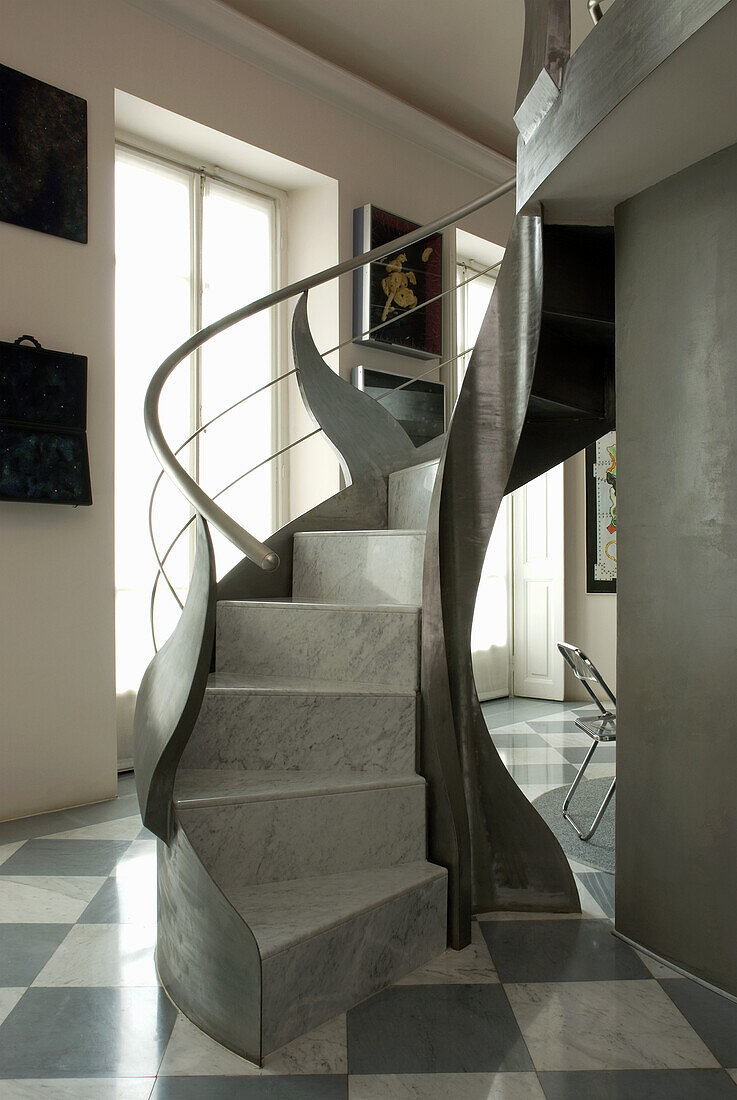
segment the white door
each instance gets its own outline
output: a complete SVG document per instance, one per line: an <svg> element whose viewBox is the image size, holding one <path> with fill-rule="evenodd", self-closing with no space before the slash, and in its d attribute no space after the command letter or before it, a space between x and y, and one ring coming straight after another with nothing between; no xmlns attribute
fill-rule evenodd
<svg viewBox="0 0 737 1100"><path fill-rule="evenodd" d="M511 653L510 609L511 505L511 498L504 497L490 539L479 584L472 627L471 643L473 670L477 693L481 701L507 696L510 688L509 678Z"/></svg>
<svg viewBox="0 0 737 1100"><path fill-rule="evenodd" d="M513 495L514 561L514 632L513 691L516 696L562 700L564 695L564 663L557 649L557 642L564 640L564 589L563 466L559 465L521 488Z"/></svg>

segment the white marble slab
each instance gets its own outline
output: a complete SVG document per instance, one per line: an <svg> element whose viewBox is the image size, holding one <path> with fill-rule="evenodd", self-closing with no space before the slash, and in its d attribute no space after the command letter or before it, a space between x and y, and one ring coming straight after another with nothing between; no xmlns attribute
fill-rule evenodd
<svg viewBox="0 0 737 1100"><path fill-rule="evenodd" d="M155 927L129 924L111 925L78 924L73 927L33 982L33 986L56 987L121 987L125 986L146 987L159 985L154 965Z"/></svg>
<svg viewBox="0 0 737 1100"><path fill-rule="evenodd" d="M472 925L472 942L460 951L448 950L420 968L404 976L396 984L400 985L457 984L499 984L499 978L479 926L475 921Z"/></svg>
<svg viewBox="0 0 737 1100"><path fill-rule="evenodd" d="M630 980L519 984L506 984L505 990L537 1070L596 1070L718 1068L717 1061L655 980Z"/></svg>
<svg viewBox="0 0 737 1100"><path fill-rule="evenodd" d="M128 817L102 822L96 824L44 835L43 839L73 839L104 840L135 840L143 827L140 814L136 814Z"/></svg>
<svg viewBox="0 0 737 1100"><path fill-rule="evenodd" d="M4 1021L26 991L25 987L21 988L0 987L0 1025Z"/></svg>
<svg viewBox="0 0 737 1100"><path fill-rule="evenodd" d="M254 676L273 676L275 670L287 677L315 678L412 691L419 687L419 611L413 608L350 608L295 602L220 602L217 609L216 660L218 672Z"/></svg>
<svg viewBox="0 0 737 1100"><path fill-rule="evenodd" d="M154 1083L155 1078L86 1078L82 1079L65 1078L61 1079L42 1079L2 1080L0 1087L2 1100L149 1100Z"/></svg>
<svg viewBox="0 0 737 1100"><path fill-rule="evenodd" d="M361 771L280 771L276 769L253 771L220 768L204 769L181 769L177 772L174 796L178 806L183 809L212 805L216 803L220 805L322 794L333 794L405 785L418 782L415 772L395 776L387 774L378 775Z"/></svg>
<svg viewBox="0 0 737 1100"><path fill-rule="evenodd" d="M159 1071L159 1076L259 1076L313 1074L347 1074L347 1040L345 1015L338 1016L295 1040L266 1058L262 1067L243 1059L220 1045L202 1032L181 1014L177 1019Z"/></svg>
<svg viewBox="0 0 737 1100"><path fill-rule="evenodd" d="M353 870L391 866L424 860L426 849L426 791L424 782L416 775L408 785L332 794L323 794L190 808L180 805L179 815L189 838L211 875L222 885L251 884L295 879Z"/></svg>
<svg viewBox="0 0 737 1100"><path fill-rule="evenodd" d="M435 1074L351 1075L349 1079L349 1100L546 1100L535 1073L439 1073Z"/></svg>
<svg viewBox="0 0 737 1100"><path fill-rule="evenodd" d="M270 1052L302 1033L380 990L444 950L446 939L446 878L440 877L422 885L288 949L263 959L263 1050Z"/></svg>
<svg viewBox="0 0 737 1100"><path fill-rule="evenodd" d="M422 575L425 535L424 531L388 531L298 533L294 538L293 594L296 599L309 598L339 602L362 603L374 606L389 603L420 606L422 602Z"/></svg>
<svg viewBox="0 0 737 1100"><path fill-rule="evenodd" d="M430 503L439 464L436 460L392 473L388 480L388 528L395 529L426 530Z"/></svg>
<svg viewBox="0 0 737 1100"><path fill-rule="evenodd" d="M0 876L0 923L75 923L106 880L102 877L53 876L34 876L20 877Z"/></svg>
<svg viewBox="0 0 737 1100"><path fill-rule="evenodd" d="M417 699L416 694L317 694L306 689L289 691L207 691L195 728L182 758L184 768L226 767L253 770L278 769L330 770L405 773L415 770Z"/></svg>

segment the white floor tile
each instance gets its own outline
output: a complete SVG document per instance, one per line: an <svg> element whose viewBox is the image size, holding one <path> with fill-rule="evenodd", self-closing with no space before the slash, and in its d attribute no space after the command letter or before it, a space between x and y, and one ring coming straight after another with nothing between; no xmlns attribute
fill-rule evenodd
<svg viewBox="0 0 737 1100"><path fill-rule="evenodd" d="M139 815L97 823L93 825L80 827L55 833L44 834L43 839L131 840L135 840L143 826Z"/></svg>
<svg viewBox="0 0 737 1100"><path fill-rule="evenodd" d="M235 1055L203 1033L181 1014L177 1019L159 1071L160 1076L252 1076L347 1073L347 1044L345 1015L334 1018L271 1055L266 1060L262 1068Z"/></svg>
<svg viewBox="0 0 737 1100"><path fill-rule="evenodd" d="M25 987L20 988L0 987L0 1025L5 1020L25 992Z"/></svg>
<svg viewBox="0 0 737 1100"><path fill-rule="evenodd" d="M450 950L402 978L395 985L455 984L497 984L499 979L490 957L489 951L478 924L472 923L472 941L470 945L459 951Z"/></svg>
<svg viewBox="0 0 737 1100"><path fill-rule="evenodd" d="M158 985L154 962L155 926L127 924L123 925L104 925L85 924L74 926L35 979L33 986L102 987L141 986L145 987Z"/></svg>
<svg viewBox="0 0 737 1100"><path fill-rule="evenodd" d="M0 923L75 923L89 903L106 880L102 877L54 876L34 876L20 877L0 876Z"/></svg>
<svg viewBox="0 0 737 1100"><path fill-rule="evenodd" d="M44 1079L4 1080L0 1081L0 1095L3 1100L149 1100L155 1082L155 1078L99 1079L67 1079Z"/></svg>
<svg viewBox="0 0 737 1100"><path fill-rule="evenodd" d="M19 841L0 846L0 865L10 858L26 841Z"/></svg>
<svg viewBox="0 0 737 1100"><path fill-rule="evenodd" d="M629 981L507 984L505 990L537 1070L590 1070L718 1068L717 1061L655 980Z"/></svg>
<svg viewBox="0 0 737 1100"><path fill-rule="evenodd" d="M349 1079L349 1100L544 1100L544 1094L535 1074L531 1073L460 1073L452 1074L352 1075Z"/></svg>

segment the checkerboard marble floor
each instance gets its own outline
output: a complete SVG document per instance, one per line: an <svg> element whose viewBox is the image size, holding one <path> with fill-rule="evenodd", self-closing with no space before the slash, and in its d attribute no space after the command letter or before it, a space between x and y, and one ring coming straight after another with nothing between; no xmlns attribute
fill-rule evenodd
<svg viewBox="0 0 737 1100"><path fill-rule="evenodd" d="M450 952L270 1057L262 1070L221 1048L179 1014L158 986L153 960L155 928L155 841L141 826L131 776L124 776L117 801L0 825L0 1097L4 1100L258 1100L704 1100L737 1099L737 1006L642 956L611 935L613 876L574 863L584 911L580 917L481 914L474 923L472 944L460 953ZM575 729L571 705L525 700L502 700L485 706L490 731L509 769L531 798L572 778L587 742ZM596 767L613 770L612 759L602 759Z"/></svg>

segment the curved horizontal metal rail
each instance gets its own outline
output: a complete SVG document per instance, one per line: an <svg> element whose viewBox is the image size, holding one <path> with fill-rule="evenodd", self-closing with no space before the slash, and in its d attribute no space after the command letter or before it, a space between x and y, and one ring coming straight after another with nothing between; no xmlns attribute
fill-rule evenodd
<svg viewBox="0 0 737 1100"><path fill-rule="evenodd" d="M196 519L196 513L191 516L172 539L163 556L159 555L152 532L151 510L156 489L163 475L163 471L157 479L151 498L149 509L149 529L158 567L152 588L150 603L150 624L154 650L158 652L154 622L154 611L159 579L163 576L170 591L180 608L184 606L172 584L165 568L165 564L177 543ZM216 500L248 476L301 443L323 432L323 428L319 427L281 448L241 474L216 493L211 499ZM440 368L458 360L471 352L472 348L467 349L397 386L378 395L375 400L380 401L417 381L421 380ZM221 416L267 387L265 386L250 394L209 421L184 441L175 453L179 453L193 438ZM296 372L291 371L268 383L270 385Z"/></svg>
<svg viewBox="0 0 737 1100"><path fill-rule="evenodd" d="M181 609L183 604L164 567L164 563L174 545L190 524L186 525L176 536L163 558L160 556L153 529L153 512L156 494L164 476L163 469L156 478L149 501L148 516L149 535L158 569L153 588L151 603L151 629L153 637L153 603L158 587L159 576L163 576L169 590ZM370 335L408 316L453 293L479 278L500 267L502 261L499 260L449 288L388 320L361 332L358 337ZM173 453L178 456L185 447L211 426L237 408L279 382L295 375L297 371L295 367L247 394L216 414L190 434ZM400 385L379 395L376 400L380 400L424 378L435 370L455 360L449 360L430 369ZM357 337L352 337L321 353L323 358L351 344ZM280 451L269 457L275 458L284 451ZM460 359L466 352L454 357Z"/></svg>
<svg viewBox="0 0 737 1100"><path fill-rule="evenodd" d="M210 339L236 324L302 293L417 242L466 217L513 190L516 179L511 178L491 191L440 218L389 243L340 263L263 297L229 314L194 334L167 357L155 372L148 387L144 403L144 422L149 441L162 467L197 512L213 525L247 557L266 571L275 570L279 564L278 556L238 523L214 502L180 464L164 437L159 416L159 403L163 386L177 365Z"/></svg>

